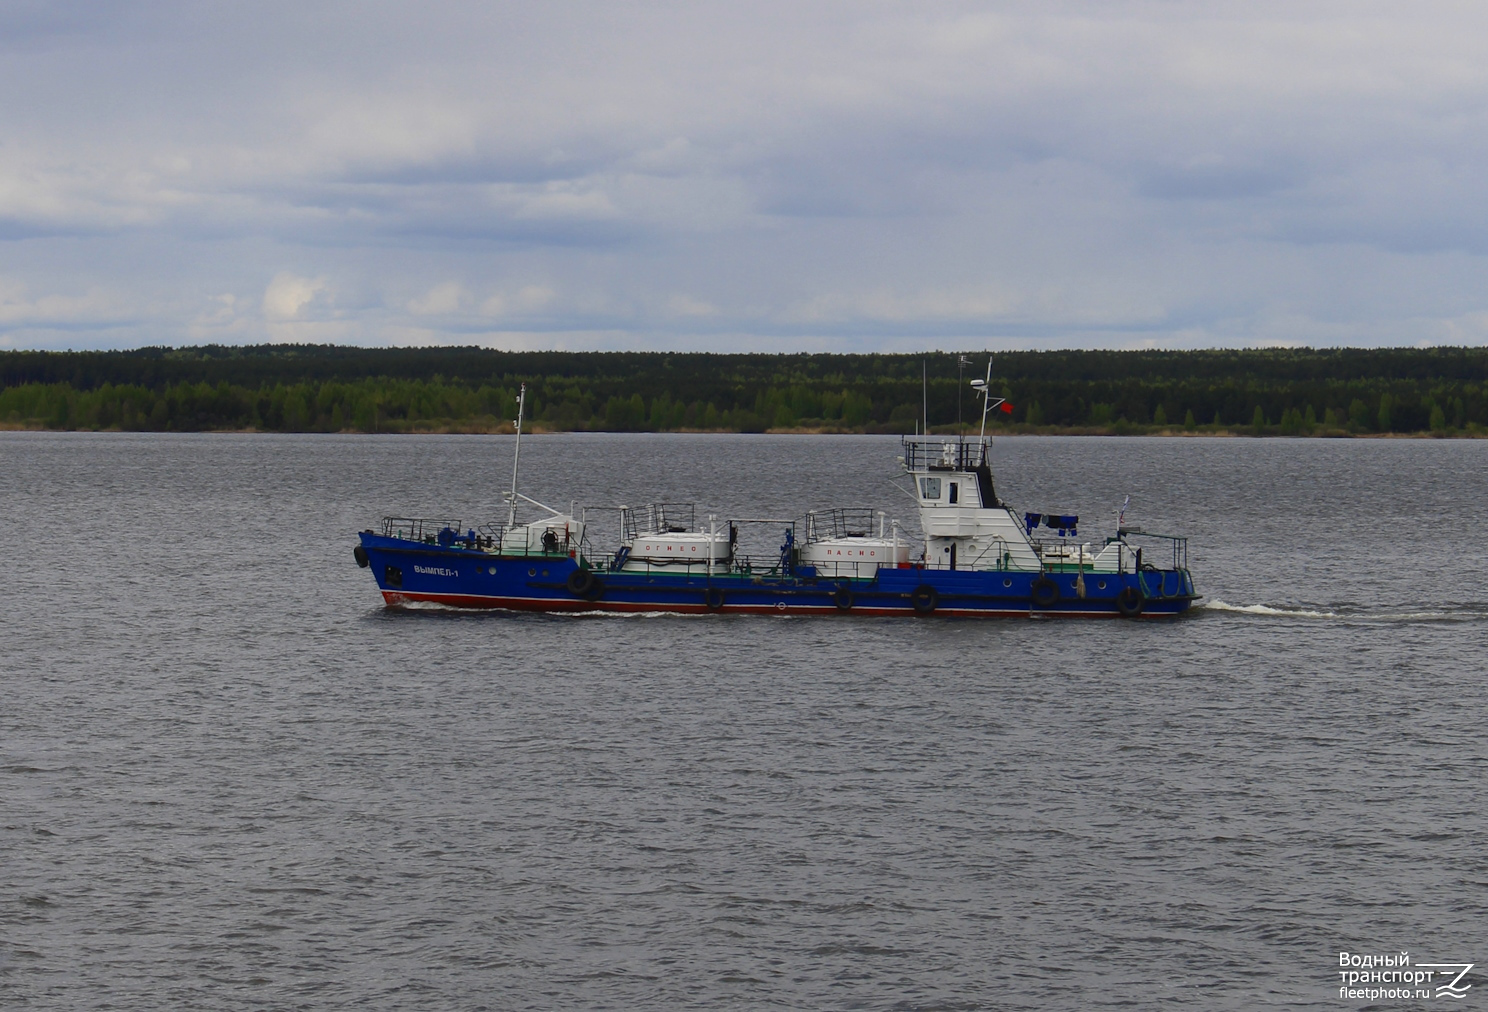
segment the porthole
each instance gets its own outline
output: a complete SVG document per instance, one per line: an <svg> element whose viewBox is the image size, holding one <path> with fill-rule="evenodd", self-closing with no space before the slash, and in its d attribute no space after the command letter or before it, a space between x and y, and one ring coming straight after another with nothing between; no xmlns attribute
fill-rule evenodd
<svg viewBox="0 0 1488 1012"><path fill-rule="evenodd" d="M529 577L533 577L537 576L535 568L529 568L528 573Z"/></svg>
<svg viewBox="0 0 1488 1012"><path fill-rule="evenodd" d="M542 576L546 577L549 575L549 571L545 569L542 572Z"/></svg>
<svg viewBox="0 0 1488 1012"><path fill-rule="evenodd" d="M1102 590L1106 589L1106 581L1098 581L1098 589Z"/></svg>
<svg viewBox="0 0 1488 1012"><path fill-rule="evenodd" d="M1009 578L1004 578L1004 587L1012 587L1012 580Z"/></svg>
<svg viewBox="0 0 1488 1012"><path fill-rule="evenodd" d="M492 566L489 569L489 575L496 575L496 567Z"/></svg>

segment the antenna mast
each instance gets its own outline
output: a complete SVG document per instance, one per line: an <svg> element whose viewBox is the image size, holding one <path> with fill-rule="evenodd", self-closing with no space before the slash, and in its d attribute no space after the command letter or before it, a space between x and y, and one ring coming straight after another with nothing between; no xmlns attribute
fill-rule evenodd
<svg viewBox="0 0 1488 1012"><path fill-rule="evenodd" d="M525 400L525 383L522 382L519 393L518 414L515 421L516 431L516 444L514 454L511 490L508 496L509 505L508 528L515 526L518 479L518 470L520 454L520 447Z"/></svg>
<svg viewBox="0 0 1488 1012"><path fill-rule="evenodd" d="M992 370L992 359L989 353L986 379L974 379L970 383L975 392L984 397L980 435L979 439L985 442L985 429L987 416L992 408L1004 405L1006 398L1000 398L994 403L991 397L990 382Z"/></svg>
<svg viewBox="0 0 1488 1012"><path fill-rule="evenodd" d="M984 400L979 437L981 441L985 441L985 427L987 415L991 407L990 388L990 382L992 366L992 360L989 354L986 380L973 379L971 385L976 393L982 396Z"/></svg>
<svg viewBox="0 0 1488 1012"><path fill-rule="evenodd" d="M964 368L972 362L964 355L958 355L957 411L957 431L958 437L964 434L963 429L962 399L963 392L961 384L964 379Z"/></svg>
<svg viewBox="0 0 1488 1012"><path fill-rule="evenodd" d="M990 391L990 382L992 366L992 357L989 355L986 379L984 383L984 402L979 439L985 439L985 427L986 419L990 409L991 404Z"/></svg>

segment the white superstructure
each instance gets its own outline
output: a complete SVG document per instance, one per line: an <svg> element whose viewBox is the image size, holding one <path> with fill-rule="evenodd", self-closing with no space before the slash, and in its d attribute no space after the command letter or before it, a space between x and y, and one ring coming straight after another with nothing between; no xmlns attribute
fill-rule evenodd
<svg viewBox="0 0 1488 1012"><path fill-rule="evenodd" d="M988 440L906 440L904 466L914 481L921 529L925 539L925 565L929 568L979 570L1039 571L1043 565L1020 519L996 498L990 467L987 461Z"/></svg>
<svg viewBox="0 0 1488 1012"><path fill-rule="evenodd" d="M975 439L906 439L903 462L906 472L912 477L925 546L924 562L927 568L1035 572L1045 569L1113 573L1132 569L1131 550L1118 540L1097 548L1061 537L1051 543L1035 542L1021 517L996 497L989 460L990 440L983 437Z"/></svg>
<svg viewBox="0 0 1488 1012"><path fill-rule="evenodd" d="M551 512L551 507L541 507L550 510L551 515L546 518L505 528L500 537L500 553L510 555L547 554L573 554L584 540L585 523L568 513Z"/></svg>

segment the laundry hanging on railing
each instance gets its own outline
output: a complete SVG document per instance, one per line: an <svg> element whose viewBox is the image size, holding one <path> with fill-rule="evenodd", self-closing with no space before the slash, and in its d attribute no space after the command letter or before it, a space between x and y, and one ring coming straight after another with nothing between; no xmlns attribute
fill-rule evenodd
<svg viewBox="0 0 1488 1012"><path fill-rule="evenodd" d="M1047 528L1057 530L1058 536L1077 536L1078 515L1045 514L1030 512L1025 512L1024 517L1027 531L1031 536L1035 529L1041 524Z"/></svg>

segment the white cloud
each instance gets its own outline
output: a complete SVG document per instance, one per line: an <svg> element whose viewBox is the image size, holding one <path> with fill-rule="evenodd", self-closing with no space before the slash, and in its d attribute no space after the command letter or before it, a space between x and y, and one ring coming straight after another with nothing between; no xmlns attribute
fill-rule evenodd
<svg viewBox="0 0 1488 1012"><path fill-rule="evenodd" d="M539 312L553 305L558 294L551 288L540 285L524 285L514 291L493 293L483 301L480 307L481 314L486 317L523 316Z"/></svg>
<svg viewBox="0 0 1488 1012"><path fill-rule="evenodd" d="M667 307L671 315L679 317L710 317L718 315L719 310L712 303L683 294L679 294L671 297L667 302Z"/></svg>
<svg viewBox="0 0 1488 1012"><path fill-rule="evenodd" d="M470 301L470 294L463 286L456 282L445 282L431 288L426 294L409 302L407 307L410 312L417 316L444 315L456 313Z"/></svg>
<svg viewBox="0 0 1488 1012"><path fill-rule="evenodd" d="M264 316L271 321L291 321L299 317L305 309L328 292L328 283L324 277L314 279L297 276L287 272L282 272L274 277L267 286L262 301Z"/></svg>
<svg viewBox="0 0 1488 1012"><path fill-rule="evenodd" d="M20 328L42 329L71 326L99 328L126 322L140 313L141 307L131 305L118 294L99 289L94 289L75 295L56 293L32 295L25 283L13 278L0 278L0 330L14 330Z"/></svg>

